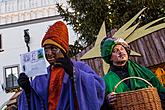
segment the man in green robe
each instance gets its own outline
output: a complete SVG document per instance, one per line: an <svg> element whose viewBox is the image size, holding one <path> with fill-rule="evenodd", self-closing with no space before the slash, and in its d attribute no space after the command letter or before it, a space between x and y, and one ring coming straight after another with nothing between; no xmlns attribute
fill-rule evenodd
<svg viewBox="0 0 165 110"><path fill-rule="evenodd" d="M110 68L107 74L103 77L106 85L106 89L105 94L106 95L105 104L104 104L102 108L105 109L107 104L106 103L108 103L108 105L113 106L114 102L116 99L115 94L114 96L113 90L117 83L123 79L127 77L131 77L133 76L140 77L147 80L148 81L155 87L157 88L163 106L165 103L165 89L153 72L143 66L138 64L134 62L129 59L130 50L129 46L123 39L119 39L105 38L101 43L101 55L104 61L110 65ZM135 90L148 87L148 83L147 85L144 81L135 79L129 79L131 80L126 80L119 85L115 92L118 93L127 91L131 90ZM163 110L165 110L165 107L163 107Z"/></svg>

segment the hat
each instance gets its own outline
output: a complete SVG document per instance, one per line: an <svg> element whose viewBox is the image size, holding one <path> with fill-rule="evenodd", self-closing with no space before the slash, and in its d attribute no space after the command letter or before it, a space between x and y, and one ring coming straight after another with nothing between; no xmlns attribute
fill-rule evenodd
<svg viewBox="0 0 165 110"><path fill-rule="evenodd" d="M124 39L118 38L119 39L111 38L106 37L106 38L102 40L100 48L101 50L101 55L103 59L106 63L110 64L110 59L112 52L113 48L118 44L120 44L124 47L125 47L126 50L128 54L130 53L129 46L130 45L126 44L128 43L123 40Z"/></svg>
<svg viewBox="0 0 165 110"><path fill-rule="evenodd" d="M42 38L42 42L41 44L43 48L46 44L51 44L56 46L63 50L66 54L67 53L69 48L69 39L67 26L61 21L59 21L55 23L51 26L50 27L46 33L43 39Z"/></svg>

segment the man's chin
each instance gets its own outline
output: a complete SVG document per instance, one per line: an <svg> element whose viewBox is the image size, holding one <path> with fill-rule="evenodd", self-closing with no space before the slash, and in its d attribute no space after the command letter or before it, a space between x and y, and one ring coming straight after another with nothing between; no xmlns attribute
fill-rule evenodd
<svg viewBox="0 0 165 110"><path fill-rule="evenodd" d="M48 61L50 65L54 65L55 62L53 61Z"/></svg>
<svg viewBox="0 0 165 110"><path fill-rule="evenodd" d="M127 60L121 60L123 61L114 62L113 64L117 66L124 66L126 64Z"/></svg>
<svg viewBox="0 0 165 110"><path fill-rule="evenodd" d="M62 64L61 63L53 62L49 62L49 63L51 66L62 67Z"/></svg>

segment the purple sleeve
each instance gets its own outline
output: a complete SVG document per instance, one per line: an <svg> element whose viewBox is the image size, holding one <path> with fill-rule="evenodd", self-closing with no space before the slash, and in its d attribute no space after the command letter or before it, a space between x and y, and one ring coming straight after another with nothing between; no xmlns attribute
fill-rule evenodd
<svg viewBox="0 0 165 110"><path fill-rule="evenodd" d="M91 69L91 67L86 64L82 62L76 62L78 63L74 63L75 67L75 73L74 73L76 77L75 83L76 85L76 90L78 97L79 105L82 110L100 110L101 105L102 105L104 100L105 86L103 79L94 72L95 71Z"/></svg>

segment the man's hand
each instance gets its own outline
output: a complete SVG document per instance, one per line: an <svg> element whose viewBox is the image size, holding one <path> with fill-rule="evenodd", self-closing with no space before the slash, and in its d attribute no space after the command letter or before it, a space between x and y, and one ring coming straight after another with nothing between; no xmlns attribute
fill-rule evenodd
<svg viewBox="0 0 165 110"><path fill-rule="evenodd" d="M30 87L30 82L28 76L24 73L20 73L19 77L17 81L18 81L18 85L27 93L30 93L31 85Z"/></svg>
<svg viewBox="0 0 165 110"><path fill-rule="evenodd" d="M116 97L115 92L111 92L113 93L108 94L106 97L107 102L109 106L113 108L114 103L115 105Z"/></svg>
<svg viewBox="0 0 165 110"><path fill-rule="evenodd" d="M64 53L64 58L60 58L56 60L56 62L61 64L63 65L57 65L55 66L60 66L64 68L65 72L71 77L73 76L73 64L69 57L65 54Z"/></svg>

